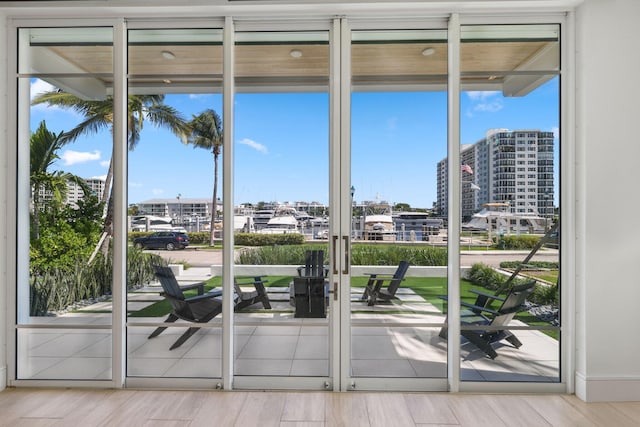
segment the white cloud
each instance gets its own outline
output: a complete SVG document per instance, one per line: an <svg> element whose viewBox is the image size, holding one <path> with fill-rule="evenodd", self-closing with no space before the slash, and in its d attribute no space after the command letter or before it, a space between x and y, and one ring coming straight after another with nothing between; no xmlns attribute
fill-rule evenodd
<svg viewBox="0 0 640 427"><path fill-rule="evenodd" d="M470 91L466 93L468 97L473 103L473 111L482 112L496 112L502 109L504 105L502 99L497 97L501 94L497 91Z"/></svg>
<svg viewBox="0 0 640 427"><path fill-rule="evenodd" d="M143 187L143 184L139 182L135 182L129 181L128 183L129 187L137 187L135 188Z"/></svg>
<svg viewBox="0 0 640 427"><path fill-rule="evenodd" d="M99 166L105 167L109 167L110 163L110 160L104 160L99 163L101 165Z"/></svg>
<svg viewBox="0 0 640 427"><path fill-rule="evenodd" d="M246 145L262 153L266 154L269 152L268 151L267 147L250 139L246 138L244 138L238 142L239 144Z"/></svg>
<svg viewBox="0 0 640 427"><path fill-rule="evenodd" d="M106 176L106 174L104 175L94 176L90 178L92 179L99 179L105 181L106 181L107 174Z"/></svg>
<svg viewBox="0 0 640 427"><path fill-rule="evenodd" d="M67 150L62 154L61 158L64 162L64 165L70 165L92 161L99 160L101 155L100 151L96 150L92 152L80 152L72 150Z"/></svg>
<svg viewBox="0 0 640 427"><path fill-rule="evenodd" d="M32 100L36 96L46 92L48 92L57 89L54 86L40 79L37 79L31 82L30 93Z"/></svg>
<svg viewBox="0 0 640 427"><path fill-rule="evenodd" d="M481 103L474 106L474 111L487 112L496 112L502 109L503 108L503 104L502 100L498 99L495 100L491 102L489 102Z"/></svg>
<svg viewBox="0 0 640 427"><path fill-rule="evenodd" d="M164 190L162 189L158 189L156 188L151 190L153 195L157 195L156 196L164 194Z"/></svg>
<svg viewBox="0 0 640 427"><path fill-rule="evenodd" d="M205 98L211 96L211 94L189 94L189 99L198 99Z"/></svg>
<svg viewBox="0 0 640 427"><path fill-rule="evenodd" d="M559 127L552 127L551 130L553 132L555 140L556 139L558 139L560 135L559 131Z"/></svg>
<svg viewBox="0 0 640 427"><path fill-rule="evenodd" d="M470 99L476 101L476 100L481 101L483 101L487 99L498 95L500 93L497 91L467 91L469 92L465 92Z"/></svg>

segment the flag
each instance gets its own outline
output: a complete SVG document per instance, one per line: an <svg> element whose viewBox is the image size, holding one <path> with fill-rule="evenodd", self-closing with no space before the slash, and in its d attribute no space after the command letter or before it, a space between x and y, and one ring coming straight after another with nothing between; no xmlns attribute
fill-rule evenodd
<svg viewBox="0 0 640 427"><path fill-rule="evenodd" d="M469 174L473 174L473 170L472 169L469 165L465 164L462 164L461 169L464 172L468 172Z"/></svg>

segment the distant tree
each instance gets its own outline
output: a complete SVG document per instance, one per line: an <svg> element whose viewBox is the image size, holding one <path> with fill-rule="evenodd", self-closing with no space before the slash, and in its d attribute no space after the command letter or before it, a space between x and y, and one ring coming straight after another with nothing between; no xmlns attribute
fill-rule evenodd
<svg viewBox="0 0 640 427"><path fill-rule="evenodd" d="M40 217L42 212L47 209L61 210L68 191L68 182L72 181L79 185L85 194L89 194L89 188L84 180L72 174L61 171L51 171L50 168L59 157L57 153L65 144L64 133L55 134L47 129L46 122L42 121L35 132L30 135L30 174L32 219L31 230L32 238L36 240L40 237ZM44 194L49 196L43 199Z"/></svg>
<svg viewBox="0 0 640 427"><path fill-rule="evenodd" d="M72 142L82 135L94 134L103 129L112 129L114 116L112 95L102 100L87 100L57 89L37 95L32 101L32 105L46 104L72 110L83 116L84 120L71 130L61 137L63 143ZM164 95L129 95L127 109L128 149L133 150L140 140L144 119L157 126L166 128L185 141L189 132L189 126L180 113L172 107L164 103ZM103 230L104 239L101 239L101 252L106 255L109 245L108 237L112 236L112 209L111 184L113 173L113 156L111 156L110 163L101 200L105 205L106 209Z"/></svg>
<svg viewBox="0 0 640 427"><path fill-rule="evenodd" d="M394 210L404 212L409 212L411 211L411 207L409 204L405 203L398 203L394 206Z"/></svg>
<svg viewBox="0 0 640 427"><path fill-rule="evenodd" d="M132 204L133 205L129 205L128 211L128 215L130 216L139 215L139 207L138 205Z"/></svg>
<svg viewBox="0 0 640 427"><path fill-rule="evenodd" d="M212 204L212 211L210 229L210 246L214 246L215 218L217 214L218 197L217 199L218 175L218 159L222 149L223 139L222 122L219 115L213 110L208 109L193 117L189 124L191 129L191 133L188 138L188 142L198 148L203 148L212 152L214 161L214 173ZM226 226L233 226L233 222L227 220Z"/></svg>

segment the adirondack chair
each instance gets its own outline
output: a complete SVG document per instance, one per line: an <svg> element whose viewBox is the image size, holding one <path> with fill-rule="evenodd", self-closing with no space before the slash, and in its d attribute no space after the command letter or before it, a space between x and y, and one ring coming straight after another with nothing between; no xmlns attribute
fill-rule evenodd
<svg viewBox="0 0 640 427"><path fill-rule="evenodd" d="M261 276L257 276L250 280L246 280L234 278L234 289L236 293L236 303L233 311L238 311L255 304L261 302L264 309L271 309L270 301L264 286L267 281L263 280ZM243 286L252 286L253 290L248 291L243 289Z"/></svg>
<svg viewBox="0 0 640 427"><path fill-rule="evenodd" d="M512 332L501 328L507 326L518 312L523 310L524 304L528 295L533 292L536 282L535 280L512 286L503 297L499 295L493 295L478 291L471 291L477 295L476 304L461 302L463 309L461 313L461 335L494 360L498 355L492 344L505 339L516 348L520 348L522 344ZM446 322L439 335L447 340L448 330ZM490 306L493 300L500 301L502 305L497 309L491 309ZM487 326L487 329L471 330L463 328L470 326Z"/></svg>
<svg viewBox="0 0 640 427"><path fill-rule="evenodd" d="M163 289L162 295L171 303L172 310L166 319L164 323L172 323L180 319L193 323L206 323L222 312L222 306L221 291L216 291L205 293L203 291L204 283L197 283L192 285L182 286L179 285L172 271L169 267L159 266L155 266L155 275L160 282ZM200 328L196 326L190 326L184 334L179 337L169 349L172 350L179 347ZM186 298L183 291L190 289L198 289L198 295ZM168 327L158 327L148 338L154 338L163 332Z"/></svg>
<svg viewBox="0 0 640 427"><path fill-rule="evenodd" d="M392 276L373 273L369 273L369 278L362 296L361 299L367 301L369 306L373 306L381 300L388 302L393 299L397 298L395 295L403 280L410 265L407 261L401 261L398 267ZM386 287L382 287L386 283L388 283Z"/></svg>
<svg viewBox="0 0 640 427"><path fill-rule="evenodd" d="M326 317L327 295L327 288L326 277L328 274L328 269L324 264L324 250L307 250L305 254L305 265L298 267L298 277L295 277L290 287L290 303L295 306L295 312L294 317L299 318L322 318Z"/></svg>

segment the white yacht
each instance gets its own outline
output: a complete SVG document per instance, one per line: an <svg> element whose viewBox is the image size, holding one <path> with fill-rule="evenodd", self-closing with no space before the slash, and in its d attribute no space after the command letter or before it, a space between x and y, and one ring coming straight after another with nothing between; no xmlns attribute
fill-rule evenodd
<svg viewBox="0 0 640 427"><path fill-rule="evenodd" d="M130 227L132 231L171 231L177 228L173 226L173 219L170 217L164 217L149 215L139 215L131 218Z"/></svg>
<svg viewBox="0 0 640 427"><path fill-rule="evenodd" d="M272 218L267 223L265 227L258 230L257 233L268 234L276 234L299 233L298 220L296 217L296 211L294 208L284 207L279 207L275 212Z"/></svg>
<svg viewBox="0 0 640 427"><path fill-rule="evenodd" d="M483 205L483 209L472 216L470 221L462 225L463 229L486 231L491 235L491 233L506 234L544 234L546 228L548 224L548 219L538 215L534 208L529 208L527 213L513 212L510 208L510 203L488 203Z"/></svg>
<svg viewBox="0 0 640 427"><path fill-rule="evenodd" d="M427 212L395 212L392 217L398 240L428 240L428 236L439 234L439 230L443 227L443 219L431 217Z"/></svg>
<svg viewBox="0 0 640 427"><path fill-rule="evenodd" d="M266 227L268 223L274 216L276 210L268 209L264 209L262 210L257 210L253 215L253 223L256 231L258 231Z"/></svg>

